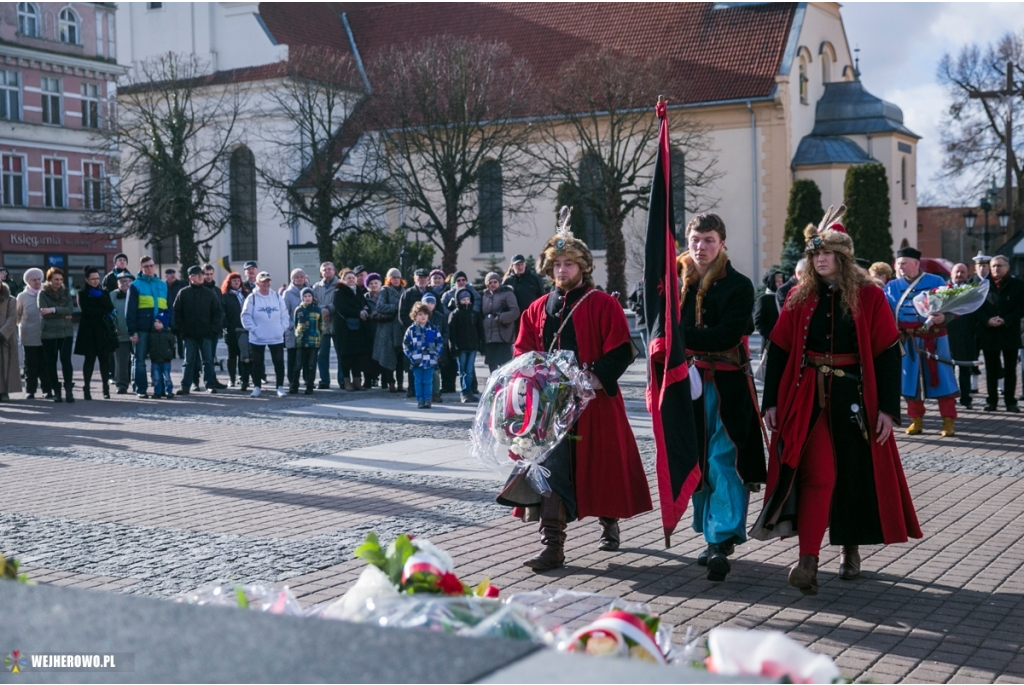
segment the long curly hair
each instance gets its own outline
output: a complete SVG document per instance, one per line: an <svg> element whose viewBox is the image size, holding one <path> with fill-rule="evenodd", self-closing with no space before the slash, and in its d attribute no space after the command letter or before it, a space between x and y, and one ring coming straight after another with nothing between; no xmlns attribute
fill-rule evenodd
<svg viewBox="0 0 1024 685"><path fill-rule="evenodd" d="M836 250L835 255L837 264L836 275L833 282L840 292L843 309L855 317L859 314L859 290L864 287L877 287L857 265L853 257ZM798 283L789 294L784 307L794 309L815 295L826 282L817 272L813 264L815 254L809 252L807 266Z"/></svg>

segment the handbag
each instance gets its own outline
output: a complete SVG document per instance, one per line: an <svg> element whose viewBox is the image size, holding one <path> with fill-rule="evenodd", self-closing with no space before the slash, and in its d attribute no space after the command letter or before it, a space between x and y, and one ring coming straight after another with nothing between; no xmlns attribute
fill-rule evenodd
<svg viewBox="0 0 1024 685"><path fill-rule="evenodd" d="M348 331L356 331L360 329L361 322L361 318L355 317L357 318L346 318L346 323Z"/></svg>

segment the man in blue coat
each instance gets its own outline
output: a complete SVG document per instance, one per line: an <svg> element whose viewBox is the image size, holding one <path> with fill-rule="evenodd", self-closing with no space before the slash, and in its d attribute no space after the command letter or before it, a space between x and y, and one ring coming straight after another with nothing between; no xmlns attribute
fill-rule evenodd
<svg viewBox="0 0 1024 685"><path fill-rule="evenodd" d="M904 247L897 252L896 269L897 277L885 285L885 293L895 314L905 352L902 361L902 393L907 402L907 409L911 422L905 432L910 435L920 434L923 429L923 419L925 412L924 399L937 399L943 423L941 436L946 437L954 435L954 425L957 414L955 401L959 394L946 327L947 317L942 314L932 314L927 317L919 316L912 301L916 295L945 285L944 279L939 276L922 272L920 268L921 252L911 247Z"/></svg>

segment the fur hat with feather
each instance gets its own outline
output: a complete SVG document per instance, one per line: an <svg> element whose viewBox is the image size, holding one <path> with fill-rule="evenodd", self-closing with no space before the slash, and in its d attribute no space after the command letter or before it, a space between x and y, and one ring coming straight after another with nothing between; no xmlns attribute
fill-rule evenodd
<svg viewBox="0 0 1024 685"><path fill-rule="evenodd" d="M804 234L806 241L805 252L810 253L825 250L841 253L852 259L854 258L854 245L844 226L839 220L844 214L846 210L845 205L841 205L837 210L831 205L818 225L809 224L805 229Z"/></svg>
<svg viewBox="0 0 1024 685"><path fill-rule="evenodd" d="M584 283L592 287L594 283L592 274L594 267L593 257L586 243L573 235L570 226L572 208L564 205L560 211L558 227L556 233L548 240L539 256L538 265L538 270L552 279L554 262L559 256L565 256L580 266Z"/></svg>

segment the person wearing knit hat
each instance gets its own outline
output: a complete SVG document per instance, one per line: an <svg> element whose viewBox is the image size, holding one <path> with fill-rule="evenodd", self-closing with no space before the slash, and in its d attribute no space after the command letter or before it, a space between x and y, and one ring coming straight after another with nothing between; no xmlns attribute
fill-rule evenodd
<svg viewBox="0 0 1024 685"><path fill-rule="evenodd" d="M895 314L906 354L902 357L902 392L907 402L907 411L911 421L905 432L911 436L922 433L926 399L938 400L939 413L943 420L940 436L949 437L955 433L956 402L959 392L954 366L949 362L951 358L946 323L946 315L938 313L925 317L919 315L912 301L917 295L945 285L943 277L923 272L920 263L922 255L917 249L908 246L897 251L896 277L885 285L884 291Z"/></svg>
<svg viewBox="0 0 1024 685"><path fill-rule="evenodd" d="M620 546L619 520L650 511L653 506L637 444L628 421L618 381L634 359L635 352L623 308L615 298L593 287L593 260L588 246L570 233L570 208L561 211L557 232L547 242L541 256L541 269L552 278L556 286L548 295L532 303L522 315L520 329L514 347L515 356L554 349L572 352L596 393L569 432L544 461L552 493L542 496L533 490L521 473L509 478L496 501L514 508L523 521L540 519L541 551L522 563L538 572L564 566L567 521L597 516L602 530L598 549L612 552Z"/></svg>
<svg viewBox="0 0 1024 685"><path fill-rule="evenodd" d="M770 339L763 399L765 424L772 433L769 455L768 481L763 508L749 534L759 540L797 535L799 539L799 562L790 570L788 583L806 595L818 594L818 559L826 528L832 544L841 546L838 575L843 581L858 577L861 569L860 545L901 543L922 536L893 435L893 424L899 422L899 333L885 295L856 264L853 241L837 221L843 208L836 212L830 207L825 220L805 234L808 267L797 286L790 292Z"/></svg>
<svg viewBox="0 0 1024 685"><path fill-rule="evenodd" d="M512 288L502 285L500 275L494 271L485 275L485 289L482 294L482 312L484 331L484 355L488 369L492 372L512 359L512 345L515 333L515 325L520 316L520 309Z"/></svg>
<svg viewBox="0 0 1024 685"><path fill-rule="evenodd" d="M676 259L680 277L680 329L685 341L687 359L702 382L703 392L693 403L695 450L701 476L691 494L693 514L692 529L704 535L707 546L696 561L707 568L707 580L724 581L731 569L728 559L737 545L745 542L749 493L766 481L765 454L753 380L746 371L750 359L743 338L755 330L752 315L756 295L752 281L734 268L728 256L726 225L719 215L707 211L694 216L685 228L686 251Z"/></svg>

